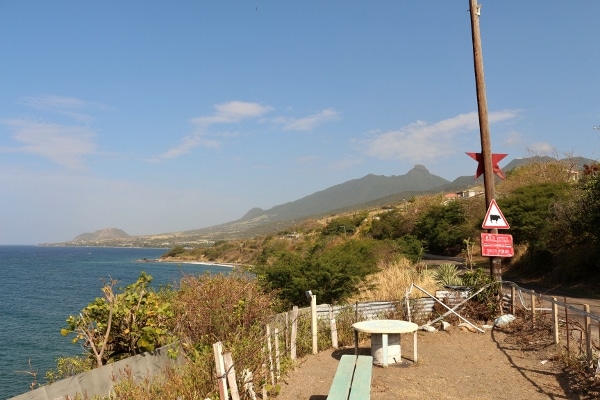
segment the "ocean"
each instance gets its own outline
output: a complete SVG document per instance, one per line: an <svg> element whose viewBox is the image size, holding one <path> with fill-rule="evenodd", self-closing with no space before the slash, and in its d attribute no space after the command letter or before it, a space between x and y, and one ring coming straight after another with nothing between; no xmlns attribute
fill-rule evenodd
<svg viewBox="0 0 600 400"><path fill-rule="evenodd" d="M32 371L36 373L38 382L45 383L45 372L53 368L57 357L82 354L82 347L71 343L71 336L62 337L59 330L66 325L65 320L70 315L76 314L97 297L101 297L102 279L111 278L118 280L117 288L135 282L142 270L154 277L152 285L157 288L162 285L177 284L182 276L187 274L228 273L231 269L225 266L148 262L136 262L142 259L153 260L165 253L166 249L75 247L7 246L0 246L0 399L6 399L28 391L33 379Z"/></svg>

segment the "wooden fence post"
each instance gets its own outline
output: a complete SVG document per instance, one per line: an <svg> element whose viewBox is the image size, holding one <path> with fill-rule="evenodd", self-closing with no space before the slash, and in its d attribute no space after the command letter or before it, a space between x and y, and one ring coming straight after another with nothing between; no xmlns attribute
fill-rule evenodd
<svg viewBox="0 0 600 400"><path fill-rule="evenodd" d="M317 312L317 308L316 295L311 295L311 320L312 342L312 354L318 354L318 341Z"/></svg>
<svg viewBox="0 0 600 400"><path fill-rule="evenodd" d="M274 332L275 338L275 347L276 373L276 380L278 381L280 378L280 358L279 337L279 332L278 328L275 328Z"/></svg>
<svg viewBox="0 0 600 400"><path fill-rule="evenodd" d="M297 339L298 317L298 306L293 306L292 315L292 322L290 338L290 357L292 361L296 360L297 356L296 351Z"/></svg>
<svg viewBox="0 0 600 400"><path fill-rule="evenodd" d="M566 338L566 342L567 354L569 357L570 353L570 339L569 324L568 311L568 307L565 307L565 320ZM567 300L566 295L563 300L564 300L565 305L567 304Z"/></svg>
<svg viewBox="0 0 600 400"><path fill-rule="evenodd" d="M559 342L559 325L558 310L558 306L556 302L557 300L556 298L552 298L553 302L552 304L553 322L553 338L554 344L558 344Z"/></svg>
<svg viewBox="0 0 600 400"><path fill-rule="evenodd" d="M223 354L225 370L226 370L227 381L229 385L232 400L240 400L237 384L236 376L231 352L227 352Z"/></svg>
<svg viewBox="0 0 600 400"><path fill-rule="evenodd" d="M515 315L516 311L516 300L515 302L516 296L516 289L514 285L512 285L511 288L511 314L514 315Z"/></svg>
<svg viewBox="0 0 600 400"><path fill-rule="evenodd" d="M285 328L284 332L285 348L286 351L290 349L289 338L290 329L289 320L289 313L286 312L285 315Z"/></svg>
<svg viewBox="0 0 600 400"><path fill-rule="evenodd" d="M223 357L222 344L221 342L217 342L213 344L213 351L215 359L215 365L216 369L218 386L219 394L221 400L228 400L227 386L226 379L225 369Z"/></svg>
<svg viewBox="0 0 600 400"><path fill-rule="evenodd" d="M593 356L592 345L591 334L592 336L591 323L591 319L589 315L590 311L590 305L585 303L584 308L585 313L586 311L585 320L586 343L586 351L587 357L588 367L592 367Z"/></svg>
<svg viewBox="0 0 600 400"><path fill-rule="evenodd" d="M270 326L271 325L267 324L266 329L267 341L267 345L269 364L269 368L271 384L273 386L275 386L274 369L272 350L271 333Z"/></svg>
<svg viewBox="0 0 600 400"><path fill-rule="evenodd" d="M536 300L535 293L536 292L532 291L531 296L531 309L532 323L534 326L535 322L535 316Z"/></svg>
<svg viewBox="0 0 600 400"><path fill-rule="evenodd" d="M333 313L333 308L330 304L329 308L329 312L330 322L331 333L332 347L335 349L339 348L338 347L338 337L337 332L336 321L335 317Z"/></svg>
<svg viewBox="0 0 600 400"><path fill-rule="evenodd" d="M263 362L262 367L263 374L265 378L264 383L262 387L262 399L267 400L268 398L267 383L266 385L267 377L266 379L267 374L266 367L266 363L265 365Z"/></svg>

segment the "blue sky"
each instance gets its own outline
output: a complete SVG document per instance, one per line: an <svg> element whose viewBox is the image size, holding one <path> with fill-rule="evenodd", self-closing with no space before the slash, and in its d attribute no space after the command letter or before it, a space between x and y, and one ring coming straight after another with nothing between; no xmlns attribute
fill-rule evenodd
<svg viewBox="0 0 600 400"><path fill-rule="evenodd" d="M449 180L475 173L476 163L464 153L480 151L468 0L392 1L166 1L31 1L1 0L0 13L0 245L68 241L81 233L109 227L121 228L131 235L156 234L205 227L238 219L253 207L270 208L364 175L404 175L416 164L425 165L431 173ZM600 142L600 100L599 1L481 1L481 35L493 153L509 153L500 167L512 159L534 155L578 155L598 160Z"/></svg>

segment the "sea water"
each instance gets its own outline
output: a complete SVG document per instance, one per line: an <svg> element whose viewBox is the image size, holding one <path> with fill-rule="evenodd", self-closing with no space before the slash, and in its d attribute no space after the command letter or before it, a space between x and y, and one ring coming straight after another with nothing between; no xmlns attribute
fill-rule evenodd
<svg viewBox="0 0 600 400"><path fill-rule="evenodd" d="M184 274L227 273L232 269L225 266L152 262L139 262L138 260L155 260L167 251L167 249L76 247L0 246L0 399L6 399L28 391L36 373L38 383L45 383L45 372L55 367L56 357L82 354L81 345L71 343L71 336L62 337L60 331L69 315L75 315L97 297L102 297L101 287L104 280L112 278L118 281L117 287L123 287L136 281L142 270L154 278L152 284L155 288L165 285L176 285Z"/></svg>

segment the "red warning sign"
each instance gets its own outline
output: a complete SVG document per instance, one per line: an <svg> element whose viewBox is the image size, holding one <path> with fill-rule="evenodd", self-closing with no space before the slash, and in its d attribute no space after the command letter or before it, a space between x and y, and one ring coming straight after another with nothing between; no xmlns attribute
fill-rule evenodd
<svg viewBox="0 0 600 400"><path fill-rule="evenodd" d="M514 257L514 252L512 235L506 234L501 234L481 233L481 256L498 257Z"/></svg>
<svg viewBox="0 0 600 400"><path fill-rule="evenodd" d="M483 229L509 229L510 227L496 202L493 198L489 206L484 220L482 226Z"/></svg>

